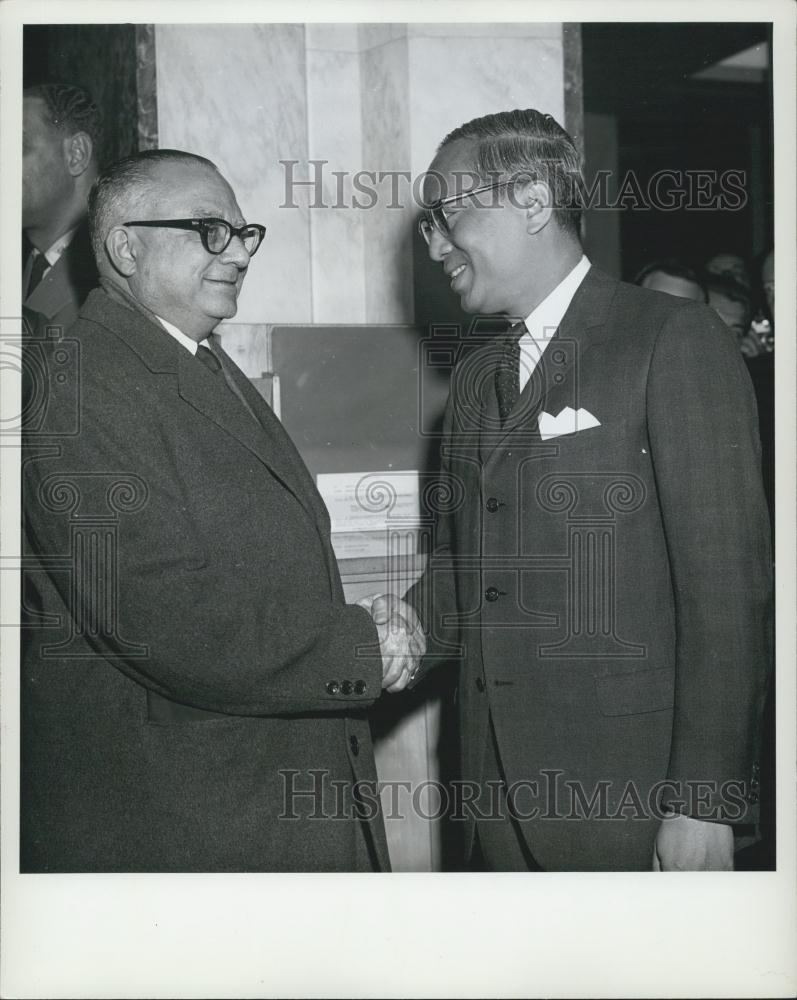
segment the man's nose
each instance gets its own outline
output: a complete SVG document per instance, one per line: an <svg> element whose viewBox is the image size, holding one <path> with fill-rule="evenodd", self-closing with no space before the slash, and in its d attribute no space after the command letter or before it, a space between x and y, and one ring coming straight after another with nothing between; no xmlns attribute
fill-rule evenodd
<svg viewBox="0 0 797 1000"><path fill-rule="evenodd" d="M452 249L452 245L447 235L444 234L434 227L431 231L428 247L428 252L431 259L436 262L441 262Z"/></svg>
<svg viewBox="0 0 797 1000"><path fill-rule="evenodd" d="M239 268L244 269L248 267L251 257L246 248L240 236L235 235L230 242L221 255L222 261L235 264Z"/></svg>

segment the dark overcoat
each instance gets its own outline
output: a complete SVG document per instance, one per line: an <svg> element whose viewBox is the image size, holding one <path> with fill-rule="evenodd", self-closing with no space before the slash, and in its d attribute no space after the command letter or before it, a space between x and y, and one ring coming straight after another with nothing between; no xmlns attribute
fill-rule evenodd
<svg viewBox="0 0 797 1000"><path fill-rule="evenodd" d="M330 540L327 511L302 460L274 414L231 361L227 367L251 410L213 373L153 321L96 289L65 339L40 351L39 373L47 385L45 414L25 442L23 482L27 540L40 568L25 575L30 626L26 631L22 671L21 860L24 871L350 871L388 868L386 841L373 783L376 779L367 710L381 692L381 668L376 631L366 610L346 604Z"/></svg>

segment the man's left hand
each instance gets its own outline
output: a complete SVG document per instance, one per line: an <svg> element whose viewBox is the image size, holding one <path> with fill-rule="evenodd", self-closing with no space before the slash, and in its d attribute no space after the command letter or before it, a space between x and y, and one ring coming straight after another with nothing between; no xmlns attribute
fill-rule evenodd
<svg viewBox="0 0 797 1000"><path fill-rule="evenodd" d="M733 833L730 825L698 820L679 814L663 818L656 837L653 856L653 871L733 871Z"/></svg>

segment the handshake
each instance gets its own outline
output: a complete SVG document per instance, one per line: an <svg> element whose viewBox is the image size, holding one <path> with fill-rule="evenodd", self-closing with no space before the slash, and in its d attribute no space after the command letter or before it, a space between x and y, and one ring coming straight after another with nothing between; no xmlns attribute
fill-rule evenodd
<svg viewBox="0 0 797 1000"><path fill-rule="evenodd" d="M355 602L370 613L377 628L381 650L383 673L382 688L391 693L397 693L405 689L415 673L426 650L426 641L420 621L414 609L407 603L393 594L377 594Z"/></svg>

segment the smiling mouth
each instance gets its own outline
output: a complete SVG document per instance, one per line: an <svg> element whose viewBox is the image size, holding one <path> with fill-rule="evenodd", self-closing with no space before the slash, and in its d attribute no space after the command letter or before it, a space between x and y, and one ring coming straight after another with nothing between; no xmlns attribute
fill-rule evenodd
<svg viewBox="0 0 797 1000"><path fill-rule="evenodd" d="M451 287L453 288L455 284L457 279L467 268L467 264L462 264L456 268L448 275L450 282Z"/></svg>

